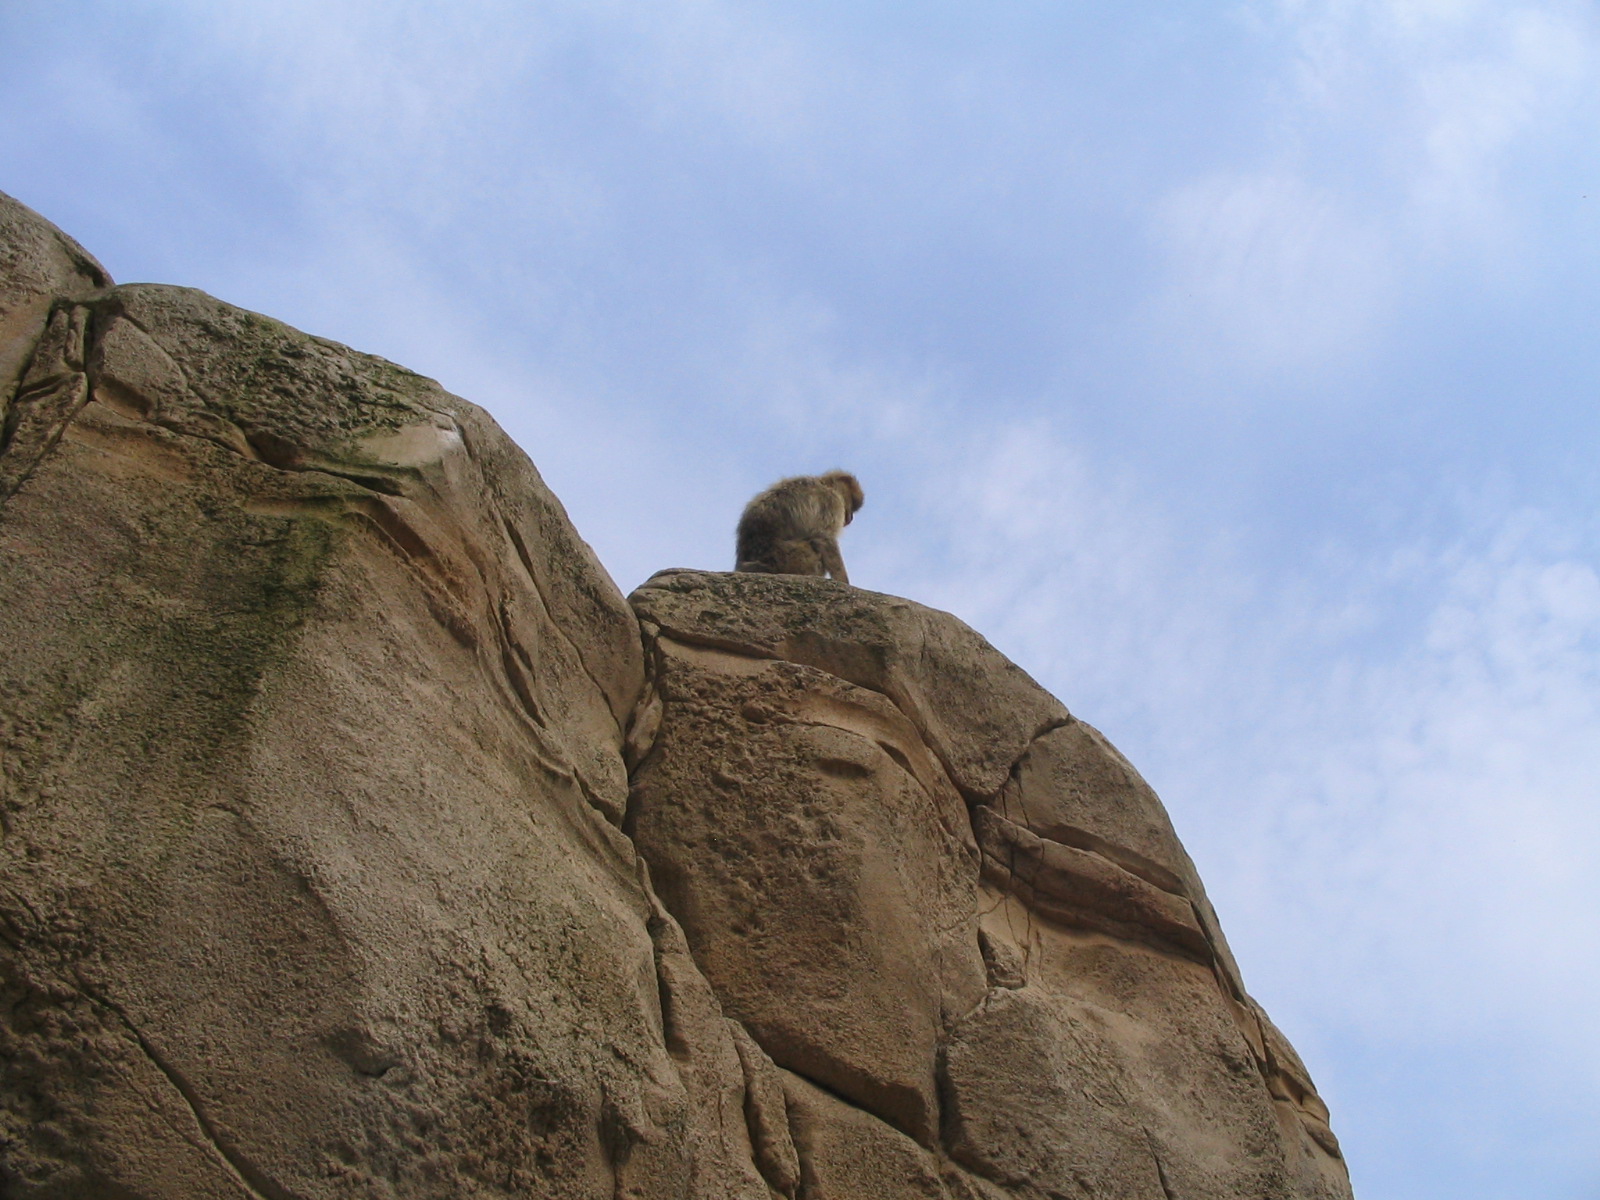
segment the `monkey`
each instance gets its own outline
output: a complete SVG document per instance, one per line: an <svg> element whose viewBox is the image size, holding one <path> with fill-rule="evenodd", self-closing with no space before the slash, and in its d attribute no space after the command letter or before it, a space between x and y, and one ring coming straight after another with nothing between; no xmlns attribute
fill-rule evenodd
<svg viewBox="0 0 1600 1200"><path fill-rule="evenodd" d="M736 540L736 571L825 576L849 583L836 538L864 503L864 493L858 481L850 473L834 470L818 476L802 476L783 479L751 499L738 522Z"/></svg>

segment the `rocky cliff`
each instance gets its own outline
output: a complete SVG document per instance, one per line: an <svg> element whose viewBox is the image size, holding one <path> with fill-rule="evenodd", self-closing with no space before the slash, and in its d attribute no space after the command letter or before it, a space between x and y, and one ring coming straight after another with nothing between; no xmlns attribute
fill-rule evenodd
<svg viewBox="0 0 1600 1200"><path fill-rule="evenodd" d="M523 455L481 410L404 369L178 287L114 286L88 253L35 214L0 196L0 1195L109 1198L636 1197L654 1200L1071 1197L1207 1200L1350 1195L1327 1115L1296 1055L1246 993L1201 886L1155 795L1111 746L958 620L907 601L814 579L669 571L624 600Z"/></svg>

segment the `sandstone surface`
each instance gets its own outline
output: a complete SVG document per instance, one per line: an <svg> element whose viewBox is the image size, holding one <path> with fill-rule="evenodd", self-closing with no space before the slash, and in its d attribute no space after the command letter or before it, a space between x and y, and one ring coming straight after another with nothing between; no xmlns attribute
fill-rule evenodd
<svg viewBox="0 0 1600 1200"><path fill-rule="evenodd" d="M663 1033L654 927L663 927L619 822L627 796L621 734L643 676L633 615L526 459L482 412L410 372L181 288L134 286L87 291L64 269L6 412L0 460L0 833L0 1096L0 1191L9 1196L362 1196L678 1194L696 1171L704 1194L763 1195L745 1141L715 1146L722 1096L679 1067ZM742 1095L734 1041L714 1013L715 1043L692 1047L701 1074ZM41 269L23 280L25 300L39 294ZM5 228L30 227L13 204Z"/></svg>
<svg viewBox="0 0 1600 1200"><path fill-rule="evenodd" d="M522 453L481 410L407 370L183 288L113 284L88 254L38 215L0 195L0 1195L37 1198L634 1197L655 1200L1056 1197L1348 1197L1340 1153L1304 1066L1246 993L1196 875L1154 794L1111 746L954 617L823 579L665 572L625 601Z"/></svg>
<svg viewBox="0 0 1600 1200"><path fill-rule="evenodd" d="M1197 875L1155 794L1114 748L953 616L823 579L674 571L660 573L631 597L646 639L650 680L637 721L651 733L648 751L637 748L627 829L727 1014L746 1026L779 1067L814 1085L790 1106L805 1113L803 1144L832 1148L840 1162L815 1171L814 1195L1002 1195L1187 1198L1348 1196L1348 1181L1322 1104L1289 1047L1247 995ZM913 1159L900 1192L877 1191L858 1172ZM866 1151L864 1113L888 1127Z"/></svg>

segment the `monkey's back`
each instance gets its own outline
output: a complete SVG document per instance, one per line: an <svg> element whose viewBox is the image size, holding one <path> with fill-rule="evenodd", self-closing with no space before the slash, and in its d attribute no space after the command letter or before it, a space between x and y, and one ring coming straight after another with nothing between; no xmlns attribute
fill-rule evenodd
<svg viewBox="0 0 1600 1200"><path fill-rule="evenodd" d="M832 513L825 509L814 477L796 477L778 482L753 499L742 514L736 530L736 569L784 573L817 574L816 551L809 546L812 539L827 531ZM802 545L809 553L800 555L798 562L796 552Z"/></svg>
<svg viewBox="0 0 1600 1200"><path fill-rule="evenodd" d="M759 564L776 544L778 537L778 524L766 516L747 513L740 520L736 533L736 569L751 569L747 564Z"/></svg>

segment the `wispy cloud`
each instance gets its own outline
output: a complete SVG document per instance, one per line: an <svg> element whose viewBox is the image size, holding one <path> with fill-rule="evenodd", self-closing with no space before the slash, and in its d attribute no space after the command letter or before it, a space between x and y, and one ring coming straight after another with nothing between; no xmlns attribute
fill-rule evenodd
<svg viewBox="0 0 1600 1200"><path fill-rule="evenodd" d="M1202 362L1220 352L1232 363L1269 371L1315 364L1364 344L1371 330L1393 307L1395 282L1392 248L1381 229L1360 219L1339 195L1288 172L1273 174L1219 174L1188 183L1166 199L1158 216L1158 236L1170 255L1171 287L1162 305L1169 321L1186 334L1188 354Z"/></svg>
<svg viewBox="0 0 1600 1200"><path fill-rule="evenodd" d="M1153 210L1153 235L1168 257L1170 284L1163 311L1197 363L1223 363L1231 370L1315 367L1374 351L1400 304L1428 297L1441 270L1470 287L1499 288L1523 273L1516 259L1536 234L1517 203L1516 169L1575 152L1590 153L1600 71L1600 24L1591 8L1561 0L1510 7L1469 0L1281 0L1249 8L1257 36L1283 48L1283 71L1277 90L1261 98L1273 115L1257 150L1176 186Z"/></svg>

